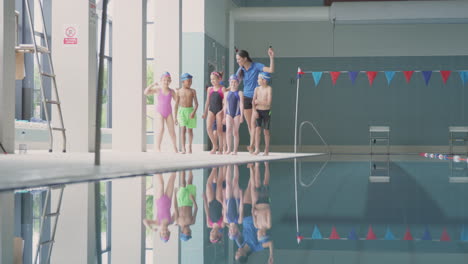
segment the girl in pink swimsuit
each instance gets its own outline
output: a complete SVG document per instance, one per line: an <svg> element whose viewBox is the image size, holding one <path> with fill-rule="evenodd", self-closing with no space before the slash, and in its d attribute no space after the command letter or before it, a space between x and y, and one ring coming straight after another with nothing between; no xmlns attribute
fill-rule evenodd
<svg viewBox="0 0 468 264"><path fill-rule="evenodd" d="M155 232L159 226L160 230L160 237L162 241L167 242L170 237L170 232L168 228L169 225L174 223L175 218L175 214L171 214L171 201L173 194L176 174L177 173L173 172L170 177L165 190L164 189L164 182L162 174L155 174L156 202L156 219L154 220L147 219L143 220L144 225L148 228L153 229Z"/></svg>
<svg viewBox="0 0 468 264"><path fill-rule="evenodd" d="M212 149L210 153L215 154L218 150L218 154L223 154L224 139L223 126L223 116L224 118L223 105L224 93L226 92L226 88L219 83L222 81L222 72L212 72L210 76L212 87L209 87L207 91L207 96L204 113L202 116L203 119L207 118L206 127L207 131L212 144ZM217 134L214 134L212 128L215 120L217 124Z"/></svg>
<svg viewBox="0 0 468 264"><path fill-rule="evenodd" d="M146 88L144 92L145 95L149 95L154 94L155 98L156 108L156 114L155 123L156 121L155 132L156 138L155 143L156 151L161 152L161 144L163 136L164 130L164 124L166 124L170 135L174 150L177 153L176 139L174 121L172 113L172 107L171 103L172 99L176 99L175 91L168 87L171 82L171 78L170 73L166 72L161 75L160 85L156 82Z"/></svg>

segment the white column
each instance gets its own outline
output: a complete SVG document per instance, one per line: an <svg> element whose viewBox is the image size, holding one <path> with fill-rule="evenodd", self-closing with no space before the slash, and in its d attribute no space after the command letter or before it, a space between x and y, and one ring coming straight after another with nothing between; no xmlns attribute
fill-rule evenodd
<svg viewBox="0 0 468 264"><path fill-rule="evenodd" d="M136 0L132 1L124 0L114 0L113 31L113 120L112 118L113 126L112 145L114 150L137 151L146 151L146 114L145 97L143 93L146 83L146 0Z"/></svg>
<svg viewBox="0 0 468 264"><path fill-rule="evenodd" d="M11 264L13 263L13 246L14 236L13 232L14 228L14 193L11 191L7 192L0 192L0 247L0 263Z"/></svg>
<svg viewBox="0 0 468 264"><path fill-rule="evenodd" d="M146 196L146 177L136 177L117 180L112 183L112 225L111 229L112 235L112 243L111 258L113 264L145 263L145 230L142 222L144 218L146 207Z"/></svg>
<svg viewBox="0 0 468 264"><path fill-rule="evenodd" d="M72 152L88 152L94 150L96 97L97 77L97 39L95 8L95 0L85 1L63 0L52 3L52 57L55 69L58 90L64 119L64 123L67 133L67 151ZM57 132L54 136L54 148L61 148L61 136ZM53 106L53 123L58 125L58 117L55 106ZM69 44L65 44L67 40Z"/></svg>
<svg viewBox="0 0 468 264"><path fill-rule="evenodd" d="M77 184L69 185L65 186L63 197L53 250L52 249L51 263L84 264L82 263L94 264L96 259L95 218L95 200L94 183ZM59 190L53 190L51 206L51 212L55 212L58 199L58 194Z"/></svg>
<svg viewBox="0 0 468 264"><path fill-rule="evenodd" d="M13 153L14 149L15 132L14 128L15 110L15 52L14 48L16 36L15 35L15 0L5 0L0 2L0 114L0 142L5 147L8 152Z"/></svg>

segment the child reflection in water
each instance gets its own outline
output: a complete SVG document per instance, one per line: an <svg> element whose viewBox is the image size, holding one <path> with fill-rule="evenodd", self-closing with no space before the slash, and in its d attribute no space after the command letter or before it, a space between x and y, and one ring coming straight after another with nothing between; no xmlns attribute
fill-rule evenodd
<svg viewBox="0 0 468 264"><path fill-rule="evenodd" d="M232 181L231 173L233 169L233 165L229 165L226 172L226 180L225 199L225 203L223 203L224 208L224 221L228 226L228 231L230 240L235 240L239 237L240 233L238 225L242 224L243 216L243 202L242 191L239 187L239 169L237 165L234 165L234 177Z"/></svg>
<svg viewBox="0 0 468 264"><path fill-rule="evenodd" d="M239 248L235 254L235 259L240 263L247 263L249 257L252 253L264 250L265 248L269 248L269 256L268 263L271 264L274 262L273 253L274 243L267 234L266 230L271 228L271 215L269 193L268 187L269 183L269 168L268 163L265 163L265 179L262 186L260 183L259 163L254 165L249 163L248 167L250 170L250 177L247 189L244 194L243 205L243 212L244 212L242 224L243 228L242 233L242 237L238 238L236 242ZM269 206L265 206L267 200ZM260 231L257 227L261 228Z"/></svg>
<svg viewBox="0 0 468 264"><path fill-rule="evenodd" d="M193 184L193 174L190 169L189 174L188 185L185 178L186 174L185 171L182 171L180 177L180 187L177 192L177 198L175 201L175 208L176 224L179 225L181 230L180 235L180 239L183 241L187 241L191 239L192 232L190 226L191 225L195 224L198 208L195 198L196 196L196 188Z"/></svg>
<svg viewBox="0 0 468 264"><path fill-rule="evenodd" d="M169 240L171 232L169 231L168 226L173 223L176 218L174 213L171 217L171 201L173 197L174 184L176 175L174 171L170 177L165 190L164 189L164 182L162 174L155 174L156 204L156 220L147 219L143 220L143 223L146 227L155 231L159 230L160 239L165 242Z"/></svg>
<svg viewBox="0 0 468 264"><path fill-rule="evenodd" d="M203 197L204 199L204 206L207 222L207 227L211 228L210 235L210 243L219 243L222 238L222 231L225 224L223 220L223 190L222 186L224 179L226 167L221 167L219 168L213 168L211 173L207 181L206 186L206 192Z"/></svg>

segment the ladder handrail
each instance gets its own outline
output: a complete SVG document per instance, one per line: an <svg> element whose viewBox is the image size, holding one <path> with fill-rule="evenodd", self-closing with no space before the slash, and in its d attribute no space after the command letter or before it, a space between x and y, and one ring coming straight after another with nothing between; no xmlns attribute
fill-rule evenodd
<svg viewBox="0 0 468 264"><path fill-rule="evenodd" d="M311 186L321 174L327 165L331 158L331 156L329 153L328 157L327 161L326 161L315 175L310 183L306 184L303 182L302 177L302 163L303 162L299 161L298 171L299 169L299 181L302 187L306 187L307 188Z"/></svg>
<svg viewBox="0 0 468 264"><path fill-rule="evenodd" d="M323 143L327 148L328 151L327 154L331 155L331 150L329 146L320 134L313 123L309 121L304 121L300 124L299 129L299 146L303 145L302 144L302 130L303 126L307 124L311 126L317 134Z"/></svg>

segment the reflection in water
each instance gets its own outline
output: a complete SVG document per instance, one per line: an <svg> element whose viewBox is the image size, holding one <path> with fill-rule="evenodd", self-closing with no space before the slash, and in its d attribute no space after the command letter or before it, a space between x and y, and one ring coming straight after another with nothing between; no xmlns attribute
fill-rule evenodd
<svg viewBox="0 0 468 264"><path fill-rule="evenodd" d="M186 181L186 174L183 170L180 175L180 187L177 192L177 199L175 199L175 205L176 209L175 213L176 217L176 224L180 226L180 239L183 241L189 241L192 237L192 233L190 225L195 225L198 208L195 197L196 197L196 188L193 184L193 173L190 169L188 181Z"/></svg>
<svg viewBox="0 0 468 264"><path fill-rule="evenodd" d="M210 243L216 243L220 242L223 236L222 229L224 227L223 214L223 183L225 175L226 167L218 168L213 168L206 185L206 191L203 197L204 199L204 207L206 216L206 220L208 228L211 228L210 235Z"/></svg>

